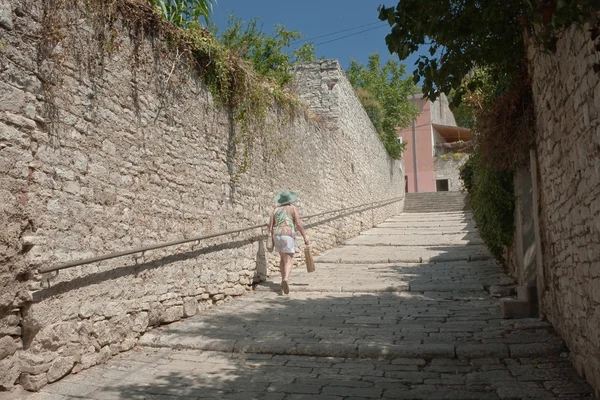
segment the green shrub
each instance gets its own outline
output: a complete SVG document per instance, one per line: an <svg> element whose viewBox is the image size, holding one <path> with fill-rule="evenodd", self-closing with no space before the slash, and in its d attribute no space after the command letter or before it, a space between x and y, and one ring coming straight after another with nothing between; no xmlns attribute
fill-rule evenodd
<svg viewBox="0 0 600 400"><path fill-rule="evenodd" d="M512 247L514 227L514 199L513 174L512 170L497 170L487 164L483 164L479 155L476 150L460 169L460 176L469 195L475 221L478 227L480 235L493 255L499 260L503 261L503 254L504 246Z"/></svg>
<svg viewBox="0 0 600 400"><path fill-rule="evenodd" d="M185 28L195 25L202 21L207 25L211 23L210 17L212 12L212 8L215 1L213 0L148 0L150 4L154 6L163 17L166 20L180 27Z"/></svg>
<svg viewBox="0 0 600 400"><path fill-rule="evenodd" d="M224 46L235 54L251 63L258 74L271 79L281 86L288 84L292 79L291 67L294 63L311 61L315 60L315 43L305 43L290 54L288 50L292 41L302 38L302 34L297 31L287 29L282 25L276 25L272 35L266 35L259 23L259 18L254 18L246 23L232 15L228 21L228 28L218 37Z"/></svg>

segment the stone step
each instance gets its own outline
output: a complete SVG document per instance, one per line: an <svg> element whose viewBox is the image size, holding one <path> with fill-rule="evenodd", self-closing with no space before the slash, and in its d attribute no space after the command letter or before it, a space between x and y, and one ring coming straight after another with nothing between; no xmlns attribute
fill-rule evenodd
<svg viewBox="0 0 600 400"><path fill-rule="evenodd" d="M140 338L139 345L146 347L211 351L231 353L282 355L316 357L339 357L361 359L422 359L426 360L437 359L462 359L466 360L490 357L499 359L529 357L547 357L559 355L565 349L561 342L539 343L482 343L446 342L421 344L415 343L399 344L395 345L374 343L355 344L347 343L296 343L278 340L218 339L194 335L186 336L175 334L148 332Z"/></svg>
<svg viewBox="0 0 600 400"><path fill-rule="evenodd" d="M431 192L429 193L407 193L405 198L404 213L426 213L444 211L464 211L470 209L470 205L465 194L461 192Z"/></svg>
<svg viewBox="0 0 600 400"><path fill-rule="evenodd" d="M353 246L349 245L332 249L314 259L318 262L343 263L351 264L355 263L364 264L391 263L411 263L434 262L465 261L475 261L488 260L493 258L486 247L482 245L464 246Z"/></svg>

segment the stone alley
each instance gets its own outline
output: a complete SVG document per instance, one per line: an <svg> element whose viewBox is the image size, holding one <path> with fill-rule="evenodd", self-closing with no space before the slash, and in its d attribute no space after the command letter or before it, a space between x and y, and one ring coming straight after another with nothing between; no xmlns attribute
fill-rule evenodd
<svg viewBox="0 0 600 400"><path fill-rule="evenodd" d="M300 267L293 271L289 296L280 294L277 276L257 286L255 291L191 318L157 328L143 335L135 348L99 365L44 387L36 394L21 394L22 398L58 400L76 398L103 399L270 399L277 400L314 399L332 400L369 398L404 399L594 399L592 389L576 372L568 359L568 351L549 323L536 319L502 319L499 298L509 296L515 285L481 243L469 212L444 213L404 214L390 219L316 258L316 273L310 274Z"/></svg>

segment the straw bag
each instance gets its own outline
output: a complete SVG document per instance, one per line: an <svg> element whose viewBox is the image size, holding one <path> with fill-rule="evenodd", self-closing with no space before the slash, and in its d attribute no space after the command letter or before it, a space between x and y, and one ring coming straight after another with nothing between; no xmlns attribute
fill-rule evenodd
<svg viewBox="0 0 600 400"><path fill-rule="evenodd" d="M314 261L312 255L310 251L310 247L306 246L304 250L306 266L307 268L307 272L310 273L315 271L315 266Z"/></svg>
<svg viewBox="0 0 600 400"><path fill-rule="evenodd" d="M274 242L273 237L271 233L269 233L266 242L266 248L268 252L272 252L274 249Z"/></svg>

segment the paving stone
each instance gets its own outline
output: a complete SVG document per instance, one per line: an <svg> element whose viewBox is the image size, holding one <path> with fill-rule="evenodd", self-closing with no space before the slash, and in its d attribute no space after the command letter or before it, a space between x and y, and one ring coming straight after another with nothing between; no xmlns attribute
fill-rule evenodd
<svg viewBox="0 0 600 400"><path fill-rule="evenodd" d="M525 398L530 399L546 399L554 397L552 393L534 384L532 385L527 385L520 383L512 383L508 385L500 385L496 392L501 400L520 400Z"/></svg>
<svg viewBox="0 0 600 400"><path fill-rule="evenodd" d="M332 386L328 387L323 387L322 393L326 395L332 395L349 397L372 398L380 398L382 394L383 390L378 388L361 388L339 387L335 387Z"/></svg>
<svg viewBox="0 0 600 400"><path fill-rule="evenodd" d="M271 384L267 390L273 392L280 392L296 394L316 394L320 393L321 387L320 385L300 384Z"/></svg>
<svg viewBox="0 0 600 400"><path fill-rule="evenodd" d="M369 238L352 241L352 246L341 246L318 260L316 274L293 269L290 294L284 297L268 288L198 313L183 321L158 327L143 335L136 350L119 354L107 362L43 387L39 394L63 400L83 397L94 399L132 398L158 399L197 398L284 400L314 399L343 400L376 398L397 399L503 400L508 399L591 399L591 389L561 353L565 351L561 341L548 323L537 319L505 320L501 318L499 303L484 287L505 287L511 283L499 265L478 245L456 243L436 249L428 242L446 235L423 235L431 222L441 226L435 227L442 233L447 216L432 214L422 221L414 216L399 216L386 226L364 233ZM32 375L46 372L51 366L42 356L29 360ZM193 314L191 300L188 306L173 305L170 312L175 316ZM400 227L403 222L425 227L408 235ZM426 256L423 262L389 262L399 255L412 259ZM344 263L326 261L343 254ZM366 250L352 259L352 251ZM271 287L279 286L274 276ZM450 234L445 240L458 239ZM464 218L463 213L451 217Z"/></svg>
<svg viewBox="0 0 600 400"><path fill-rule="evenodd" d="M557 342L536 342L538 343L516 344L509 344L510 358L517 358L537 356L554 355L559 355L564 349L561 343Z"/></svg>
<svg viewBox="0 0 600 400"><path fill-rule="evenodd" d="M460 344L456 346L456 353L457 357L462 358L466 358L470 359L475 358L484 358L488 357L507 358L509 357L509 347L504 344Z"/></svg>

